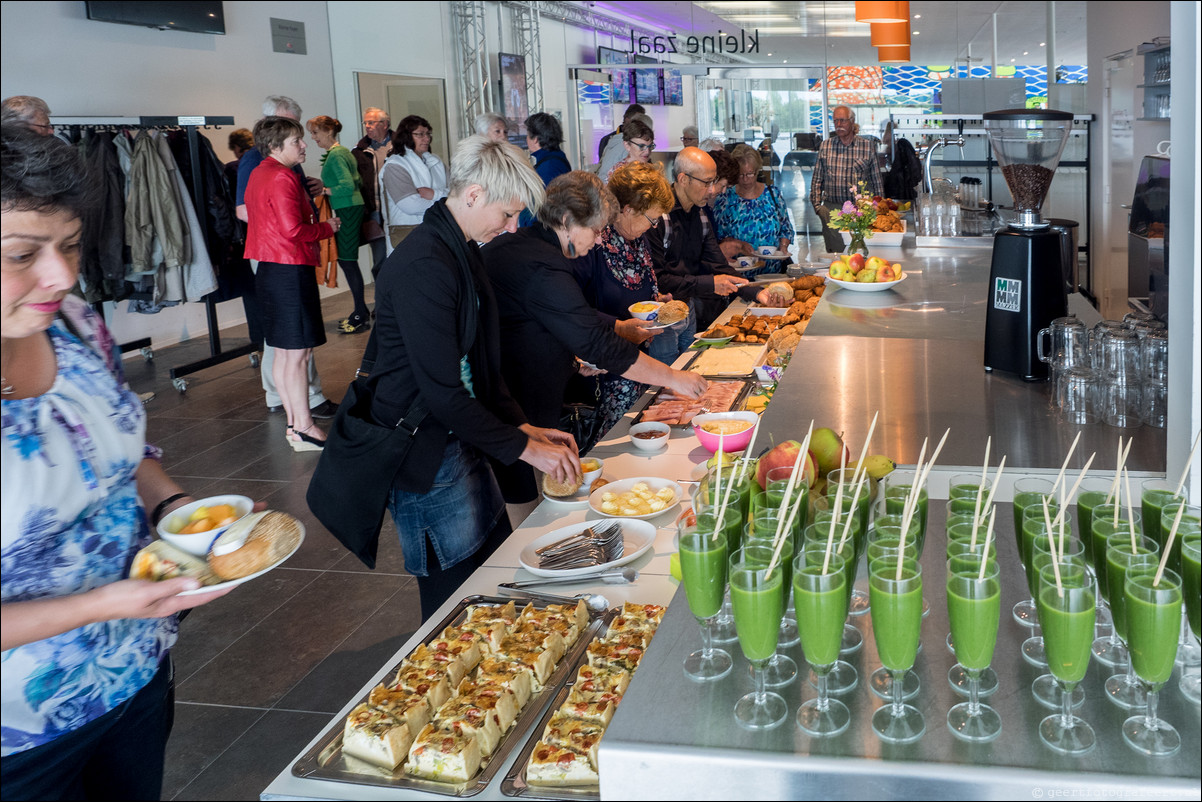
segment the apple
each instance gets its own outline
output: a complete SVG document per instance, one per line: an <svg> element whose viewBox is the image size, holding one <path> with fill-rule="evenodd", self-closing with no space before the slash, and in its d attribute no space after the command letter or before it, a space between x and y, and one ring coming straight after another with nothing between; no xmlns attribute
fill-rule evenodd
<svg viewBox="0 0 1202 802"><path fill-rule="evenodd" d="M815 430L811 436L810 451L816 461L819 472L819 476L824 478L830 471L839 469L842 460L849 463L853 460L850 452L844 444L841 438L834 430L825 427Z"/></svg>
<svg viewBox="0 0 1202 802"><path fill-rule="evenodd" d="M759 458L756 471L756 480L761 489L766 489L767 475L770 470L780 467L791 467L796 464L802 443L795 440L788 440L776 446ZM803 461L803 471L802 478L808 486L812 486L818 477L818 466L814 453L810 450Z"/></svg>
<svg viewBox="0 0 1202 802"><path fill-rule="evenodd" d="M888 265L888 261L876 256L872 256L866 262L865 267L879 272L880 269Z"/></svg>
<svg viewBox="0 0 1202 802"><path fill-rule="evenodd" d="M833 279L841 281L854 281L855 277L851 275L848 266L840 260L834 260L829 270L829 276Z"/></svg>
<svg viewBox="0 0 1202 802"><path fill-rule="evenodd" d="M877 281L880 282L894 281L898 278L898 274L892 265L886 265L877 272Z"/></svg>
<svg viewBox="0 0 1202 802"><path fill-rule="evenodd" d="M847 263L853 275L858 274L861 269L863 269L866 263L865 257L861 253L856 253L851 255Z"/></svg>

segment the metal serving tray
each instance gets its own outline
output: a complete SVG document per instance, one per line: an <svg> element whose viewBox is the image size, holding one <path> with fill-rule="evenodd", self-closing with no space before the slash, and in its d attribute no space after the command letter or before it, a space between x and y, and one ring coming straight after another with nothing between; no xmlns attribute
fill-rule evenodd
<svg viewBox="0 0 1202 802"><path fill-rule="evenodd" d="M743 384L732 403L730 411L740 411L754 383L750 372L745 376L705 376L708 380ZM636 414L632 422L633 425L643 421L646 410L656 403L662 394L669 391L662 387L657 389L645 406ZM675 426L687 427L692 424L671 424Z"/></svg>
<svg viewBox="0 0 1202 802"><path fill-rule="evenodd" d="M601 614L590 614L590 622L558 664L541 691L533 695L491 755L482 762L482 767L475 777L465 783L447 783L409 776L404 773L404 764L391 771L343 754L341 746L346 717L339 717L323 734L318 743L293 765L291 774L301 778L414 790L456 797L469 797L483 792L508 756L520 742L520 737L538 717L557 689L575 674L589 644L601 629L617 614L617 610L608 610ZM463 598L444 619L428 631L424 643L443 631L446 627L460 623L465 619L467 609L474 605L504 605L513 601L519 609L532 602L536 609L544 609L549 603L528 599L476 595ZM400 666L398 662L389 672L393 675ZM359 702L368 701L365 695Z"/></svg>
<svg viewBox="0 0 1202 802"><path fill-rule="evenodd" d="M574 680L558 690L549 707L547 706L521 752L502 781L501 792L507 796L531 799L564 800L600 800L600 785L562 786L527 785L525 771L534 750L551 718L567 698L574 686Z"/></svg>

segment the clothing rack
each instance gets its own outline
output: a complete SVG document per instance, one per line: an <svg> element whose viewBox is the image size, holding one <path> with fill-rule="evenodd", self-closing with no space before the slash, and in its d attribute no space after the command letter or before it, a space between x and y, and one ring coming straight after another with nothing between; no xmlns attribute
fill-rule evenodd
<svg viewBox="0 0 1202 802"><path fill-rule="evenodd" d="M185 115L181 116L94 117L70 117L52 116L49 121L54 127L69 126L100 128L177 128L186 132L193 181L193 204L199 216L205 207L204 175L200 165L199 129L234 125L234 118L230 116ZM211 356L172 368L168 371L177 392L184 393L187 388L186 376L244 355L250 356L252 366L257 366L259 347L253 343L226 350L222 348L215 302L210 295L204 298ZM149 338L145 338L121 345L122 352L139 348L147 360L151 359Z"/></svg>

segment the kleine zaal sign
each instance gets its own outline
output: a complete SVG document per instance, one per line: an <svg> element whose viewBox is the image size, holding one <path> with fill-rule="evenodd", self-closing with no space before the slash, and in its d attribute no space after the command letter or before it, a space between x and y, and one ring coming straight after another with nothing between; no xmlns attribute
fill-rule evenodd
<svg viewBox="0 0 1202 802"><path fill-rule="evenodd" d="M634 54L670 54L683 53L692 55L708 53L734 53L747 54L759 52L758 28L749 34L741 29L739 35L725 34L699 36L693 35L637 36L632 30L628 52Z"/></svg>

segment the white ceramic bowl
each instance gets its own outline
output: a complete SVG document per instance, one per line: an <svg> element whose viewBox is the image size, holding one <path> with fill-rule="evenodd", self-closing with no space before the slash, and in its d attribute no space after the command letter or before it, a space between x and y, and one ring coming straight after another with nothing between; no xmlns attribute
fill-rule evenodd
<svg viewBox="0 0 1202 802"><path fill-rule="evenodd" d="M627 308L632 316L640 320L654 320L662 303L655 301L639 301ZM644 307L649 305L653 308L642 311L636 311L636 307Z"/></svg>
<svg viewBox="0 0 1202 802"><path fill-rule="evenodd" d="M583 478L582 487L590 487L593 482L602 475L605 461L599 458L587 456L581 459L582 463L591 460L597 463L597 469L590 471L584 471Z"/></svg>
<svg viewBox="0 0 1202 802"><path fill-rule="evenodd" d="M660 450L666 446L670 436L670 428L666 423L652 421L639 423L630 428L630 439L636 449L646 452L654 452ZM659 432L660 436L652 438L636 436L650 432Z"/></svg>
<svg viewBox="0 0 1202 802"><path fill-rule="evenodd" d="M156 530L160 538L190 554L198 556L206 556L213 542L233 523L249 514L253 507L253 501L248 497L240 495L218 495L199 500L180 507L165 515L159 523ZM219 526L204 532L189 534L180 534L178 530L185 527L191 514L201 507L210 507L227 503L235 509L236 519L223 526Z"/></svg>

